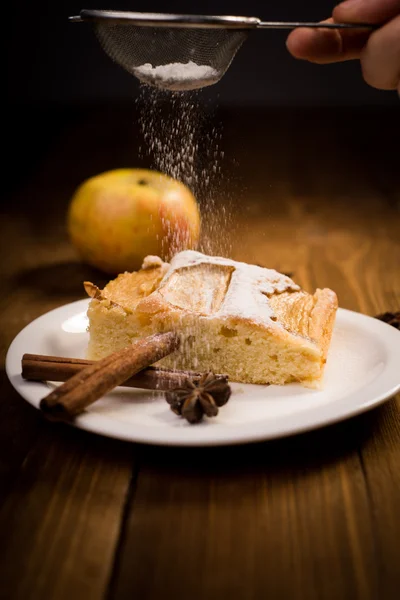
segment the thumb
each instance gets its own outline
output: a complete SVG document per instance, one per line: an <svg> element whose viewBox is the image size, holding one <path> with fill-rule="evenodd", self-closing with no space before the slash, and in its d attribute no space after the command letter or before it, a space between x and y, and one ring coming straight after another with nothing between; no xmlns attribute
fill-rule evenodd
<svg viewBox="0 0 400 600"><path fill-rule="evenodd" d="M289 52L296 58L310 61L319 64L325 64L350 60L360 58L361 53L370 35L370 31L345 29L344 30L324 29L314 29L300 28L292 31L288 37L286 42ZM333 22L332 18L325 20L325 22Z"/></svg>
<svg viewBox="0 0 400 600"><path fill-rule="evenodd" d="M400 14L400 0L347 0L335 7L332 14L334 21L338 22L361 23L382 24Z"/></svg>

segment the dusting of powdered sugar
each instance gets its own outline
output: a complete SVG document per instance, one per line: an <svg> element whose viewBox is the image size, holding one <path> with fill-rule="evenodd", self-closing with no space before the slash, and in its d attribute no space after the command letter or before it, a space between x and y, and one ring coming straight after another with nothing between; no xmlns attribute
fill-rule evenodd
<svg viewBox="0 0 400 600"><path fill-rule="evenodd" d="M270 295L287 291L299 291L300 287L288 277L274 270L261 267L221 257L208 256L196 251L183 251L174 256L170 263L170 267L160 284L160 289L167 284L173 273L183 268L193 267L202 264L214 265L233 268L227 291L219 309L211 318L243 318L263 324L270 322L273 312L267 299ZM215 290L210 290L211 294Z"/></svg>
<svg viewBox="0 0 400 600"><path fill-rule="evenodd" d="M184 91L202 88L216 83L220 78L217 70L210 66L206 65L199 65L192 61L185 63L173 63L154 66L150 62L134 68L134 73L137 78L144 83L158 87L166 90L175 91Z"/></svg>

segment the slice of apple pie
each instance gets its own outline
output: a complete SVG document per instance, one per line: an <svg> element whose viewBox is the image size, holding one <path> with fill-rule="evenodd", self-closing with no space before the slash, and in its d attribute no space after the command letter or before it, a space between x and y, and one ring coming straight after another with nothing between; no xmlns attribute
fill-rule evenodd
<svg viewBox="0 0 400 600"><path fill-rule="evenodd" d="M147 256L140 271L121 274L101 291L92 284L85 285L87 291L92 297L88 311L90 336L88 358L99 359L130 344L133 340L153 333L174 330L181 335L181 349L159 362L162 367L226 373L232 381L263 384L267 383L280 384L297 381L309 386L317 386L321 380L329 346L337 307L337 295L329 289L319 289L312 295L303 290L288 277L274 270L218 257L211 257L192 250L176 254L169 265L157 257Z"/></svg>

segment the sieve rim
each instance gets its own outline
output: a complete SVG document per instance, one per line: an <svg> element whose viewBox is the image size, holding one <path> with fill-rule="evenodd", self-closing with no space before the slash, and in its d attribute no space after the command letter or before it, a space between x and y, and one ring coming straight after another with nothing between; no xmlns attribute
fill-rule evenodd
<svg viewBox="0 0 400 600"><path fill-rule="evenodd" d="M128 24L140 26L188 28L243 29L256 29L262 20L255 17L246 17L226 15L221 16L211 15L176 14L164 13L148 13L125 11L82 9L78 16L73 16L69 17L69 21L76 22L85 21L99 23L106 25L123 24Z"/></svg>

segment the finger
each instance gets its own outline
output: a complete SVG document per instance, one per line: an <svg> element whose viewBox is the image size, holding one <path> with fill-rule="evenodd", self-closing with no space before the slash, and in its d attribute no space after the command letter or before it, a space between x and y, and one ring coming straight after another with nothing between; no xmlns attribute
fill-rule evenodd
<svg viewBox="0 0 400 600"><path fill-rule="evenodd" d="M399 14L400 10L400 0L347 0L334 8L332 15L336 22L363 23L367 23L378 24L386 22Z"/></svg>
<svg viewBox="0 0 400 600"><path fill-rule="evenodd" d="M320 64L325 64L335 62L339 62L359 58L362 50L366 43L370 34L364 30L347 30L313 29L300 28L291 32L286 42L288 50L294 57ZM332 18L322 22L328 23L333 22Z"/></svg>
<svg viewBox="0 0 400 600"><path fill-rule="evenodd" d="M331 62L337 60L337 57L341 55L342 47L341 37L336 30L322 29L315 29L299 28L292 31L287 38L286 45L290 53L296 58L310 61L322 64Z"/></svg>
<svg viewBox="0 0 400 600"><path fill-rule="evenodd" d="M364 79L371 86L379 89L388 90L393 90L399 87L400 79L400 14L385 25L374 32L370 37L366 46L361 55L361 65Z"/></svg>

